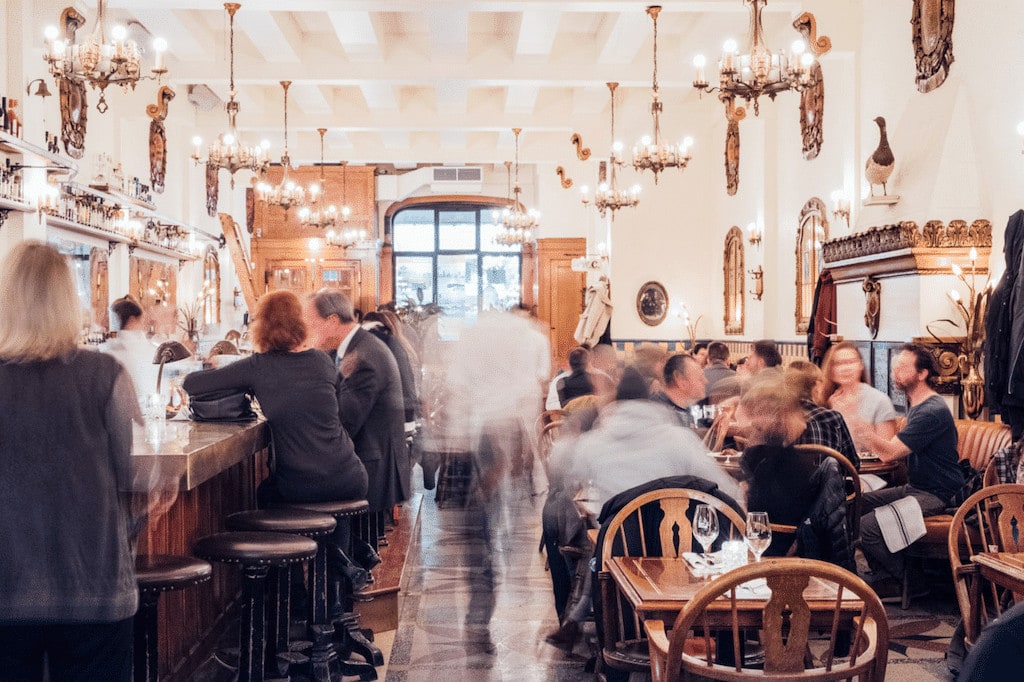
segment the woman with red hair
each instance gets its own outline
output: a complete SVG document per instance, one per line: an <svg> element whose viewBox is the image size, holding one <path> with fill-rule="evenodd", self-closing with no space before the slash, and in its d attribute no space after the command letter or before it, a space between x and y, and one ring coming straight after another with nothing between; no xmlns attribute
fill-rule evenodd
<svg viewBox="0 0 1024 682"><path fill-rule="evenodd" d="M363 499L367 491L367 474L340 419L338 398L341 377L327 354L316 349L303 349L307 333L301 301L291 292L280 291L263 295L257 307L253 332L256 353L224 367L191 374L185 378L183 387L190 395L223 393L245 390L254 394L271 428L274 455L270 475L259 487L257 497L260 508L279 500L302 502Z"/></svg>

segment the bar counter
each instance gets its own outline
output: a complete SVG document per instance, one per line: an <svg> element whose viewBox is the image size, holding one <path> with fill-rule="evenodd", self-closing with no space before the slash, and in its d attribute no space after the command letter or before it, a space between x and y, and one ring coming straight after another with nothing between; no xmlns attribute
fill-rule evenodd
<svg viewBox="0 0 1024 682"><path fill-rule="evenodd" d="M202 423L187 421L168 421L162 441L155 448L142 428L136 429L133 453L134 478L142 486L157 465L162 480L179 480L177 497L164 516L149 522L138 538L138 553L189 555L195 540L206 535L223 531L223 519L232 512L255 509L255 489L266 474L266 456L271 431L262 420L238 423ZM234 601L239 589L237 570L222 564L214 564L212 581L182 590L164 593L159 602L159 629L160 678L164 680L188 680L199 661L193 659L197 653L208 652L224 623L225 611Z"/></svg>

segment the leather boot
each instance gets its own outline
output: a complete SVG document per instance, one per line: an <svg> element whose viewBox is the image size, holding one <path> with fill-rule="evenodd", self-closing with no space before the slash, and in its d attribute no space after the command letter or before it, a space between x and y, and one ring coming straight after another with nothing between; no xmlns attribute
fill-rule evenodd
<svg viewBox="0 0 1024 682"><path fill-rule="evenodd" d="M352 539L353 551L353 558L358 565L369 571L381 563L381 558L377 551L370 545L360 538L357 537Z"/></svg>
<svg viewBox="0 0 1024 682"><path fill-rule="evenodd" d="M328 544L327 549L329 574L340 575L348 579L351 584L353 592L357 592L364 588L369 582L369 572L352 561L338 546Z"/></svg>

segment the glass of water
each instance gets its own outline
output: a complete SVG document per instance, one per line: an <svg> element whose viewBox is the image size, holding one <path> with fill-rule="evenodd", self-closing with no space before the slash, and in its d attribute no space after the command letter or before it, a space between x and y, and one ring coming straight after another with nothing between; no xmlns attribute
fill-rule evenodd
<svg viewBox="0 0 1024 682"><path fill-rule="evenodd" d="M755 561L760 561L762 554L766 551L770 544L772 537L771 529L767 512L748 512L746 517L745 538L748 547L755 558Z"/></svg>

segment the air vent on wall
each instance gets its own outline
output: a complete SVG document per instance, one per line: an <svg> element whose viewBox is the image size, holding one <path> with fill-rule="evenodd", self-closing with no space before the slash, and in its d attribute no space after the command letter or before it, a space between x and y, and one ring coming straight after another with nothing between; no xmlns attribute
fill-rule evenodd
<svg viewBox="0 0 1024 682"><path fill-rule="evenodd" d="M431 190L435 193L482 193L482 167L463 167L441 166L432 168L432 177Z"/></svg>

